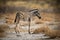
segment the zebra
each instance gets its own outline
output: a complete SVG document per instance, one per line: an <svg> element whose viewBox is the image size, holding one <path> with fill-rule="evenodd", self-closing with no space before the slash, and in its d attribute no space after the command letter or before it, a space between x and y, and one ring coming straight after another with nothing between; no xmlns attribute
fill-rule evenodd
<svg viewBox="0 0 60 40"><path fill-rule="evenodd" d="M38 11L40 10L36 9L31 9L33 10L29 10L27 14L30 16L27 16L29 24L28 34L29 33L30 35L30 25L31 19L33 15L39 17L37 18L41 19L40 13ZM25 16L20 12L21 13L17 12L14 23L16 23L16 28L19 23L21 16ZM19 32L14 31L17 33Z"/></svg>

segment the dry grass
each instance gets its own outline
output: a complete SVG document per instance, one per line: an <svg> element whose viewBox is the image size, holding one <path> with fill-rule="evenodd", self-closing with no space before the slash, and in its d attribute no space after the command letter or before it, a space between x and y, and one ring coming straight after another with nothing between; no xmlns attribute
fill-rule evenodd
<svg viewBox="0 0 60 40"><path fill-rule="evenodd" d="M33 33L33 34L44 33L48 36L53 37L60 37L60 30L50 30L52 29L48 28L48 25L47 27L43 27L36 29Z"/></svg>
<svg viewBox="0 0 60 40"><path fill-rule="evenodd" d="M48 30L48 27L42 27L37 29L32 33L43 33Z"/></svg>
<svg viewBox="0 0 60 40"><path fill-rule="evenodd" d="M10 2L11 1L7 2L7 5L12 6L18 7L19 6L23 6L27 8L42 8L39 4L35 4L31 2L28 3L28 2L19 1L13 2L12 1Z"/></svg>
<svg viewBox="0 0 60 40"><path fill-rule="evenodd" d="M15 32L20 32L18 33L23 32L27 32L27 30L22 29L18 27L14 28L15 30Z"/></svg>
<svg viewBox="0 0 60 40"><path fill-rule="evenodd" d="M5 25L0 25L0 37L6 37L7 36L6 31L8 31L9 27L8 26L4 24Z"/></svg>

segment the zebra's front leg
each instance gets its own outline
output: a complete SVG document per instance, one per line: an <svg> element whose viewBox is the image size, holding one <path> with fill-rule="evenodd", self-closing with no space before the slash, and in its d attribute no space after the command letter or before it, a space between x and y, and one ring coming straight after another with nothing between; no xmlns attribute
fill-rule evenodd
<svg viewBox="0 0 60 40"><path fill-rule="evenodd" d="M28 33L30 34L30 26L31 18L28 19L29 23Z"/></svg>

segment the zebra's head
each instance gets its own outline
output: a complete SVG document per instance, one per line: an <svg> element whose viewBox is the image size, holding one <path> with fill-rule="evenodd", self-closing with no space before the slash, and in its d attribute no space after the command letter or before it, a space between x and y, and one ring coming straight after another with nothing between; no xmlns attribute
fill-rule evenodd
<svg viewBox="0 0 60 40"><path fill-rule="evenodd" d="M40 19L41 19L40 13L38 12L39 10L38 9L35 9L28 11L32 13L32 14L36 16Z"/></svg>

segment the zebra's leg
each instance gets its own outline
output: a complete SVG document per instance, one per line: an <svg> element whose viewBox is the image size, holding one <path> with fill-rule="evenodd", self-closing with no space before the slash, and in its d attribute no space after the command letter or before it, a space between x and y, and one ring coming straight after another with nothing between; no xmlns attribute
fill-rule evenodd
<svg viewBox="0 0 60 40"><path fill-rule="evenodd" d="M16 23L16 27L15 30L16 34L20 33L20 30L18 25L20 21L20 18L19 18Z"/></svg>
<svg viewBox="0 0 60 40"><path fill-rule="evenodd" d="M18 24L16 24L15 30L16 34L20 33L20 30Z"/></svg>
<svg viewBox="0 0 60 40"><path fill-rule="evenodd" d="M28 32L30 35L30 26L31 18L28 19L29 23L29 27Z"/></svg>
<svg viewBox="0 0 60 40"><path fill-rule="evenodd" d="M15 30L17 38L18 37L22 36L20 34L20 30L18 24L16 24Z"/></svg>
<svg viewBox="0 0 60 40"><path fill-rule="evenodd" d="M18 24L17 23L15 29L16 35L18 33L17 28Z"/></svg>
<svg viewBox="0 0 60 40"><path fill-rule="evenodd" d="M15 28L16 36L18 37L22 36L20 35L20 31L17 23Z"/></svg>

